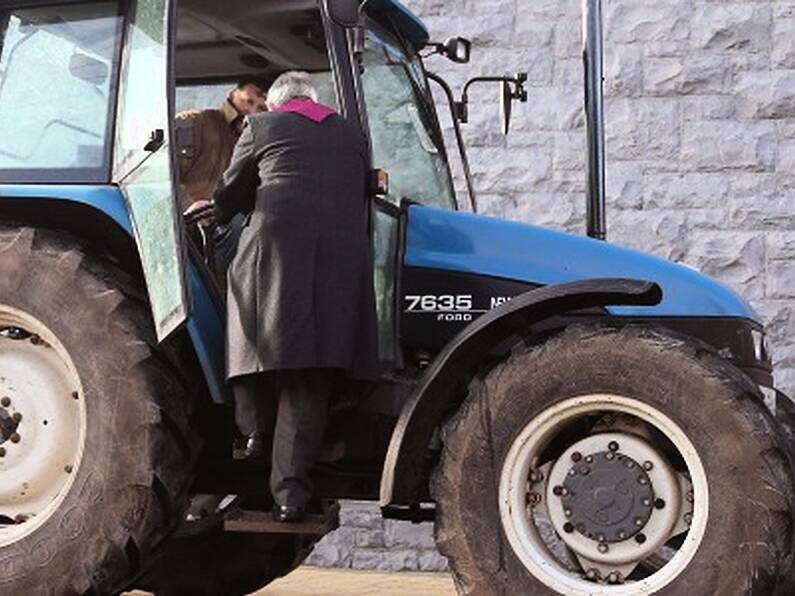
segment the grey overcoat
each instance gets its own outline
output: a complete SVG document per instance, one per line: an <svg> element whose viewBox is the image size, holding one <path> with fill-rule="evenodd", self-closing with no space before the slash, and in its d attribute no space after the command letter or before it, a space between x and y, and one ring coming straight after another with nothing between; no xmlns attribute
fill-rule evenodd
<svg viewBox="0 0 795 596"><path fill-rule="evenodd" d="M222 224L238 212L249 213L242 231L238 251L228 271L227 314L227 378L272 370L315 368L335 368L347 371L352 379L378 379L377 326L373 285L372 247L368 229L369 209L366 188L366 146L362 133L336 113L319 123L295 113L265 113L250 117L215 195L216 219Z"/></svg>

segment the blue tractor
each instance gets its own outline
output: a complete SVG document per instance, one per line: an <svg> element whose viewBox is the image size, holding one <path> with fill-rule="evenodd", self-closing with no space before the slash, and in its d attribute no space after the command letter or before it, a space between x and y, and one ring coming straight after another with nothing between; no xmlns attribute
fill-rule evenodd
<svg viewBox="0 0 795 596"><path fill-rule="evenodd" d="M290 572L335 524L335 503L342 498L378 501L385 518L435 522L435 537L462 594L791 594L793 551L792 404L774 388L762 320L740 296L696 271L600 241L490 218L459 209L432 92L434 84L453 97L446 83L427 69L422 57L434 52L465 63L471 48L464 38L433 44L423 23L397 0L1 0L0 5L0 594L103 595L138 587L164 594L244 594ZM309 71L325 98L369 139L373 169L389 173L389 184L373 187L372 212L382 382L339 386L315 485L324 514L287 532L266 520L270 502L264 466L235 458L232 410L224 373L224 298L210 266L210 247L181 212L177 168L182 147L173 121L177 104L244 76L274 77L293 68ZM506 117L513 99L525 99L524 76L488 78L502 85ZM466 100L452 103L456 121L467 119Z"/></svg>

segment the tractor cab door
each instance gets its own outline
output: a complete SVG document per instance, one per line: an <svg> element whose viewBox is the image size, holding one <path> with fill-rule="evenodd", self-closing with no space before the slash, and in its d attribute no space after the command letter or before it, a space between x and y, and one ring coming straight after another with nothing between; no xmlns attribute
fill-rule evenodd
<svg viewBox="0 0 795 596"><path fill-rule="evenodd" d="M173 109L173 85L172 81L174 0L135 0L130 3L123 60L116 132L113 179L120 187L127 201L145 278L158 339L162 341L185 322L190 315L182 218L175 173L172 137Z"/></svg>

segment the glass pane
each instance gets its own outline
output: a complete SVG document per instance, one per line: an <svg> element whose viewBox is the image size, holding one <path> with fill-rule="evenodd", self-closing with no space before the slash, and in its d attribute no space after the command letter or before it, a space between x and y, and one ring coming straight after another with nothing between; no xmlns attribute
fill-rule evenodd
<svg viewBox="0 0 795 596"><path fill-rule="evenodd" d="M188 110L217 109L226 101L227 92L236 84L235 80L227 83L217 84L189 85L180 85L176 91L176 111L179 112ZM320 102L333 108L338 111L336 92L332 75L330 72L319 72L309 73L318 92Z"/></svg>
<svg viewBox="0 0 795 596"><path fill-rule="evenodd" d="M376 210L374 237L374 282L378 320L379 354L381 362L393 362L395 358L395 340L394 311L395 289L395 270L397 246L397 236L398 222L395 218L380 211Z"/></svg>
<svg viewBox="0 0 795 596"><path fill-rule="evenodd" d="M45 180L58 180L59 171L64 180L107 181L110 150L109 125L114 96L122 24L117 2L95 2L76 5L0 10L1 53L0 58L0 137L3 141L0 151L0 179L13 179L10 170L27 170L34 179L36 169Z"/></svg>
<svg viewBox="0 0 795 596"><path fill-rule="evenodd" d="M426 81L418 64L407 56L399 46L387 36L368 32L362 79L373 146L374 167L386 170L390 177L390 199L398 204L401 198L409 198L427 205L453 209L454 203L453 185L443 144L436 122L435 109L431 102Z"/></svg>
<svg viewBox="0 0 795 596"><path fill-rule="evenodd" d="M152 132L158 129L163 130L167 144L169 131L167 81L168 52L167 27L167 16L168 0L140 0L136 6L128 34L129 57L124 73L123 95L120 106L115 156L114 178L120 179L151 154L144 149Z"/></svg>
<svg viewBox="0 0 795 596"><path fill-rule="evenodd" d="M168 103L168 0L139 0L128 35L129 45L118 127L115 174L128 201L145 274L150 301L159 339L163 339L188 317L181 233L181 216L177 209L169 144L170 130ZM151 132L159 129L163 133L163 145L153 153L144 149L148 142Z"/></svg>

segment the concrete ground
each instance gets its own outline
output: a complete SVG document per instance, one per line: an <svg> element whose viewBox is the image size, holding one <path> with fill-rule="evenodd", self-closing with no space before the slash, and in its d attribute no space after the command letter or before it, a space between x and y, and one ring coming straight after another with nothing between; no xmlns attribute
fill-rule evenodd
<svg viewBox="0 0 795 596"><path fill-rule="evenodd" d="M294 572L256 593L256 596L370 596L374 594L381 596L452 596L456 594L451 576L445 573L426 573L404 572L386 573L382 572L324 569L309 567L300 567ZM144 592L132 592L127 596L145 596Z"/></svg>

